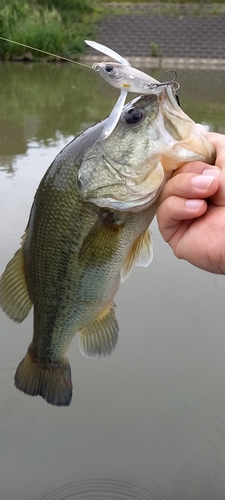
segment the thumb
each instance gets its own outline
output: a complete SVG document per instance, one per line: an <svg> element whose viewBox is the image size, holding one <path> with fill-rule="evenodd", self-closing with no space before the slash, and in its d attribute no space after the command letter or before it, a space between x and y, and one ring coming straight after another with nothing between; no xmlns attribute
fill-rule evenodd
<svg viewBox="0 0 225 500"><path fill-rule="evenodd" d="M209 133L205 134L207 138L214 147L216 151L216 159L215 164L220 168L222 172L221 174L219 187L216 193L210 198L215 205L220 206L225 206L225 137L223 134L213 133Z"/></svg>

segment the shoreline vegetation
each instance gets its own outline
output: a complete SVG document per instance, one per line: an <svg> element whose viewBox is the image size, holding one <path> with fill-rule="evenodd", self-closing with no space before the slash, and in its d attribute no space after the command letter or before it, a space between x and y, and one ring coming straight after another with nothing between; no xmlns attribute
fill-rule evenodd
<svg viewBox="0 0 225 500"><path fill-rule="evenodd" d="M209 0L172 0L163 0L142 2L138 0L128 2L124 0L108 0L107 4L104 0L97 1L89 0L1 0L0 11L0 36L45 51L77 61L87 48L84 39L96 39L97 23L104 20L107 15L144 15L149 12L153 15L169 15L173 16L180 15L225 15L225 0L218 0L214 3ZM41 55L36 51L6 41L0 40L0 60L11 61L38 61L43 60L48 61L61 60L54 57Z"/></svg>
<svg viewBox="0 0 225 500"><path fill-rule="evenodd" d="M75 60L84 52L85 46L84 40L94 36L96 21L96 12L93 0L1 0L0 11L0 36L45 51L49 52ZM39 60L44 58L37 52L26 48L0 39L0 60ZM45 55L44 60L53 60L55 59Z"/></svg>

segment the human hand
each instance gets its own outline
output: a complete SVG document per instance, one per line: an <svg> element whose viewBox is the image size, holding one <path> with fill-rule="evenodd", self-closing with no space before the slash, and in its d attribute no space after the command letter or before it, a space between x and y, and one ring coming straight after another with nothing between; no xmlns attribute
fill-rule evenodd
<svg viewBox="0 0 225 500"><path fill-rule="evenodd" d="M159 201L160 205L157 212L157 218L160 231L164 239L171 247L176 257L183 259L200 268L216 274L225 274L225 135L214 133L204 133L216 150L216 167L202 162L188 163L174 173L172 177L165 185L161 193Z"/></svg>

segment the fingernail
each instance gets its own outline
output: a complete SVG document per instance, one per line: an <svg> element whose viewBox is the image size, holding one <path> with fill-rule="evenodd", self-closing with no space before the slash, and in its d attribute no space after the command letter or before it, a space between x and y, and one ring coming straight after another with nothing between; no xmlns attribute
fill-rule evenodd
<svg viewBox="0 0 225 500"><path fill-rule="evenodd" d="M204 200L188 199L186 200L185 201L185 206L186 204L187 208L192 209L194 210L199 208L204 204Z"/></svg>
<svg viewBox="0 0 225 500"><path fill-rule="evenodd" d="M204 170L202 175L207 176L211 176L211 175L217 178L220 178L221 174L221 169L219 167L215 167L213 168L209 168Z"/></svg>
<svg viewBox="0 0 225 500"><path fill-rule="evenodd" d="M209 188L215 177L216 176L210 175L199 175L201 176L196 176L192 178L191 182L193 186L199 189L205 189Z"/></svg>

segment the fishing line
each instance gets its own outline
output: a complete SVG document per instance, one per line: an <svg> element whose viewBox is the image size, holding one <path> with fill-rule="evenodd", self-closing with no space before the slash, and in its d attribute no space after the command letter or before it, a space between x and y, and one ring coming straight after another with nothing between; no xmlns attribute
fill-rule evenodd
<svg viewBox="0 0 225 500"><path fill-rule="evenodd" d="M93 69L92 66L89 66L83 63L78 62L65 57L61 56L45 51L28 45L18 42L0 36L1 41L2 40L16 44L30 49L33 50L46 54L54 57L59 58L68 62L69 62L86 67L90 69Z"/></svg>

